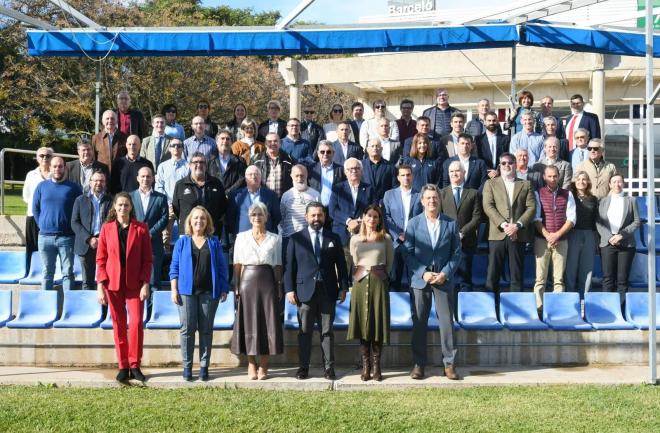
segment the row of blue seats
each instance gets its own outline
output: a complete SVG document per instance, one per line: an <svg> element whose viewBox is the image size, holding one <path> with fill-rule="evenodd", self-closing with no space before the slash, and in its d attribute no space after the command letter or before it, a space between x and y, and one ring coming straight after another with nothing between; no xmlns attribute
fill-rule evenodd
<svg viewBox="0 0 660 433"><path fill-rule="evenodd" d="M637 201L640 220L644 222L648 221L648 212L649 208L648 207L647 196L636 196ZM655 221L660 221L660 197L654 196L651 201L656 205L654 206L655 212Z"/></svg>
<svg viewBox="0 0 660 433"><path fill-rule="evenodd" d="M576 293L544 293L543 321L538 318L534 294L526 292L505 292L500 295L500 314L498 320L494 294L489 292L462 292L458 294L457 328L480 330L495 330L505 328L512 330L568 330L583 331L590 330L649 329L648 294L643 292L627 293L624 318L617 293L589 292L584 297L584 320L581 313L580 296ZM0 325L15 328L96 328L112 329L110 313L104 320L101 306L96 301L96 293L92 291L64 291L62 318L58 318L58 291L21 291L19 311L12 321L12 295L10 290L0 291ZM153 292L152 317L147 318L145 307L144 322L147 329L178 329L180 325L177 307L170 301L170 291ZM412 314L410 306L410 294L401 292L391 292L390 297L391 328L397 330L412 330ZM234 320L234 295L230 293L226 302L220 304L214 323L214 329L232 329ZM346 301L337 305L334 325L338 329L346 329L348 325L350 302L349 292ZM297 308L287 303L285 309L284 326L289 329L298 329ZM433 304L429 323L430 327L437 329L439 325ZM656 322L660 324L660 311L659 307ZM655 301L660 306L660 293Z"/></svg>

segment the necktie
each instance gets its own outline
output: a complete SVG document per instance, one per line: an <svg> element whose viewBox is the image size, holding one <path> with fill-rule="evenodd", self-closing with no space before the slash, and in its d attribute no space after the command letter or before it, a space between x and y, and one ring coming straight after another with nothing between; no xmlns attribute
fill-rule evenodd
<svg viewBox="0 0 660 433"><path fill-rule="evenodd" d="M454 190L454 199L457 210L458 209L460 202L460 187L455 187Z"/></svg>
<svg viewBox="0 0 660 433"><path fill-rule="evenodd" d="M162 138L162 136L158 138L157 144L155 150L155 168L157 167L160 161L162 153L163 136Z"/></svg>
<svg viewBox="0 0 660 433"><path fill-rule="evenodd" d="M573 132L575 124L577 117L577 113L572 116L570 123L569 121L568 136L569 144L568 148L569 152L573 149L574 145L573 140Z"/></svg>
<svg viewBox="0 0 660 433"><path fill-rule="evenodd" d="M497 166L497 157L496 152L497 154L496 143L496 137L493 137L489 140L491 140L490 144L491 146L492 162L494 167Z"/></svg>
<svg viewBox="0 0 660 433"><path fill-rule="evenodd" d="M315 256L317 260L317 261L320 265L321 257L321 249L320 234L320 230L316 230L315 242L314 243Z"/></svg>

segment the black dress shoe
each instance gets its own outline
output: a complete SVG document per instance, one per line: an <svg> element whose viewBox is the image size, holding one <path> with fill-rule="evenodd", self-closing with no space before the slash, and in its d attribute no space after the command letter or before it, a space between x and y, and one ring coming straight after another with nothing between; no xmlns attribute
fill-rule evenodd
<svg viewBox="0 0 660 433"><path fill-rule="evenodd" d="M424 367L416 366L412 370L411 374L411 378L415 380L420 380L424 378Z"/></svg>
<svg viewBox="0 0 660 433"><path fill-rule="evenodd" d="M116 380L121 383L128 383L128 381L130 377L129 369L127 368L122 368L124 369L119 369L119 371L116 377Z"/></svg>
<svg viewBox="0 0 660 433"><path fill-rule="evenodd" d="M324 373L324 375L325 379L330 380L336 380L336 375L333 367L329 367L331 368L326 369Z"/></svg>
<svg viewBox="0 0 660 433"><path fill-rule="evenodd" d="M309 376L309 372L308 368L305 368L301 367L297 370L296 377L297 379L302 380L307 379Z"/></svg>
<svg viewBox="0 0 660 433"><path fill-rule="evenodd" d="M141 371L139 367L137 368L131 368L130 371L130 377L138 381L143 382L147 379Z"/></svg>

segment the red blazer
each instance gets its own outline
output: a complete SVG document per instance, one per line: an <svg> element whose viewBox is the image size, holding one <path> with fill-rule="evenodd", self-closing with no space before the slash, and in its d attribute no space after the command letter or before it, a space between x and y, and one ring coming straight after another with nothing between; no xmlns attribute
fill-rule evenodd
<svg viewBox="0 0 660 433"><path fill-rule="evenodd" d="M121 284L120 248L117 222L103 223L100 233L96 258L97 268L97 282L104 283L109 291L118 291L122 288L128 292L139 292L144 282L149 283L152 270L152 250L148 226L132 218L129 225L126 254L125 282Z"/></svg>

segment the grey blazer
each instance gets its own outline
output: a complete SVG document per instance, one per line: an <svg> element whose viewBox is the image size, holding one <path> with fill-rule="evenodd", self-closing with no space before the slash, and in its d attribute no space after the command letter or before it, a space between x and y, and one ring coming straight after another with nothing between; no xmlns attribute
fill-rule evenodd
<svg viewBox="0 0 660 433"><path fill-rule="evenodd" d="M635 247L636 245L634 234L640 225L639 211L635 197L625 196L624 201L623 221L620 229L618 233L622 235L623 239L620 245L622 247ZM611 236L615 234L611 232L607 214L611 200L611 195L607 195L599 201L599 210L596 224L598 233L600 237L600 247L606 247Z"/></svg>

